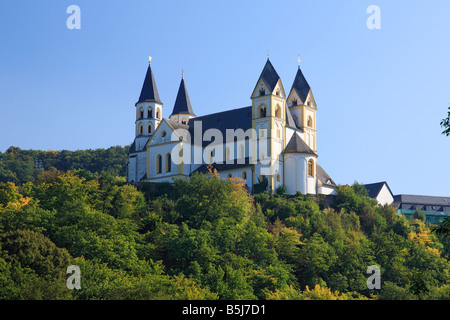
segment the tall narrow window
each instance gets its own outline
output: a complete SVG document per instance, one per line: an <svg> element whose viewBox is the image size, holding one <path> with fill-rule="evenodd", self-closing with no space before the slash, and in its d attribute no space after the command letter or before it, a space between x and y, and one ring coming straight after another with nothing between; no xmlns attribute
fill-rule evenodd
<svg viewBox="0 0 450 320"><path fill-rule="evenodd" d="M162 157L163 156L159 155L157 157L157 174L161 174L162 172Z"/></svg>
<svg viewBox="0 0 450 320"><path fill-rule="evenodd" d="M242 174L242 177L245 181L247 178L247 173L245 170Z"/></svg>
<svg viewBox="0 0 450 320"><path fill-rule="evenodd" d="M279 118L281 118L281 108L278 104L275 111L275 116Z"/></svg>
<svg viewBox="0 0 450 320"><path fill-rule="evenodd" d="M311 116L309 116L307 122L307 126L312 128L313 126L313 124Z"/></svg>
<svg viewBox="0 0 450 320"><path fill-rule="evenodd" d="M172 162L171 155L169 152L166 156L166 172L171 172L172 170Z"/></svg>
<svg viewBox="0 0 450 320"><path fill-rule="evenodd" d="M152 133L152 129L151 125L148 125L148 134L151 134Z"/></svg>
<svg viewBox="0 0 450 320"><path fill-rule="evenodd" d="M314 174L314 162L311 158L308 162L308 176L312 176L313 178Z"/></svg>
<svg viewBox="0 0 450 320"><path fill-rule="evenodd" d="M160 119L160 111L161 110L157 109L156 116L157 119Z"/></svg>
<svg viewBox="0 0 450 320"><path fill-rule="evenodd" d="M142 136L144 129L145 128L141 125L139 129L139 132Z"/></svg>
<svg viewBox="0 0 450 320"><path fill-rule="evenodd" d="M140 115L140 119L143 119L144 117L144 111L142 110L140 110L140 114L138 115Z"/></svg>
<svg viewBox="0 0 450 320"><path fill-rule="evenodd" d="M261 106L259 109L259 118L262 118L266 117L267 111L266 113L266 108L265 106Z"/></svg>
<svg viewBox="0 0 450 320"><path fill-rule="evenodd" d="M153 110L152 109L148 109L147 112L147 117L149 118L153 118Z"/></svg>

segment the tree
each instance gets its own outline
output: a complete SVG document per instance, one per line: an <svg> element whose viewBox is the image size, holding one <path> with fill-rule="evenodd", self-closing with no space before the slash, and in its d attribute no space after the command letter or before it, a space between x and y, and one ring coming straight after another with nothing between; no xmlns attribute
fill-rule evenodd
<svg viewBox="0 0 450 320"><path fill-rule="evenodd" d="M440 123L441 127L445 130L441 133L447 136L450 136L450 107L447 109L449 110L448 113L447 118L444 118Z"/></svg>

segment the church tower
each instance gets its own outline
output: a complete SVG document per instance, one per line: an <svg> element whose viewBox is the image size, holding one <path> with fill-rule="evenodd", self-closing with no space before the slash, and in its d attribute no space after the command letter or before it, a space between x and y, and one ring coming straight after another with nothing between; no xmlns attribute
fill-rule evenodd
<svg viewBox="0 0 450 320"><path fill-rule="evenodd" d="M269 59L267 61L254 89L251 97L252 101L252 127L255 131L258 138L258 149L256 154L258 161L255 172L255 184L262 180L264 177L268 179L268 183L269 192L274 192L283 182L282 165L280 155L285 146L285 137L286 133L285 129L287 116L286 109L286 98L284 89L280 78Z"/></svg>
<svg viewBox="0 0 450 320"><path fill-rule="evenodd" d="M146 153L145 146L162 119L162 108L163 104L160 99L151 65L151 57L150 57L147 71L142 88L138 101L135 105L136 109L135 134L135 139L129 151L128 176L128 182L139 182L146 174Z"/></svg>
<svg viewBox="0 0 450 320"><path fill-rule="evenodd" d="M183 72L181 81L176 99L172 113L169 118L172 121L183 124L188 124L189 120L196 117L193 111L189 96L187 90L184 79L184 72Z"/></svg>
<svg viewBox="0 0 450 320"><path fill-rule="evenodd" d="M317 139L316 116L317 106L311 89L300 67L300 59L299 61L299 66L290 92L287 99L287 103L293 117L296 126L304 132L304 140L309 147L315 152L317 152Z"/></svg>

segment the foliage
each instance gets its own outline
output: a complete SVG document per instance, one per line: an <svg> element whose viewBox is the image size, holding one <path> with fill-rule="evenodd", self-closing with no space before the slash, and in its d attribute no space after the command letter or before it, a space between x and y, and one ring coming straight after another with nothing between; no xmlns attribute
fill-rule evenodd
<svg viewBox="0 0 450 320"><path fill-rule="evenodd" d="M447 117L443 119L440 123L441 127L445 130L442 133L443 135L450 136L450 108L449 106L448 111L449 109Z"/></svg>
<svg viewBox="0 0 450 320"><path fill-rule="evenodd" d="M434 231L417 216L409 220L388 206L377 206L358 184L351 186L339 186L333 207L324 209L318 201L307 195L270 194L266 192L250 195L240 179L222 179L212 170L208 175L193 174L189 179L178 179L172 184L144 184L136 186L125 183L122 178L106 173L93 173L86 169L63 171L53 169L40 171L32 180L19 184L12 182L0 183L0 299L228 299L326 299L330 300L369 299L449 299L449 239ZM82 271L81 289L72 291L65 287L66 269L71 264L78 265ZM381 266L382 290L368 290L366 269L371 265ZM21 153L13 149L10 153Z"/></svg>
<svg viewBox="0 0 450 320"><path fill-rule="evenodd" d="M11 146L5 153L0 152L0 182L12 182L18 185L35 180L41 172L55 170L66 172L66 171L85 170L85 172L97 173L106 172L114 176L126 177L126 167L128 156L129 146L122 147L117 146L106 149L85 150L71 151L64 150L60 151L22 150L20 148Z"/></svg>

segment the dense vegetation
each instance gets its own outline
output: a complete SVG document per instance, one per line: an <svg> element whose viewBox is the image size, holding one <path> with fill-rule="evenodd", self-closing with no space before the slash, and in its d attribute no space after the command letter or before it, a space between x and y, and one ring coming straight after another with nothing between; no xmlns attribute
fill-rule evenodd
<svg viewBox="0 0 450 320"><path fill-rule="evenodd" d="M222 180L212 172L208 175L193 175L190 180L178 180L173 184L143 184L137 187L126 183L124 178L98 168L61 171L49 164L39 172L30 173L25 181L0 183L0 299L450 299L449 266L450 240L442 233L435 233L419 213L409 221L390 207L378 207L360 185L339 186L334 208L323 209L322 200L299 194L294 196L284 195L282 187L275 196L264 193L249 195L240 180ZM367 267L376 264L381 268L382 289L367 290ZM68 290L66 269L71 264L81 268L81 290Z"/></svg>
<svg viewBox="0 0 450 320"><path fill-rule="evenodd" d="M12 182L18 185L35 180L42 171L55 170L65 171L83 169L95 173L106 172L114 176L126 176L129 146L122 147L117 146L106 149L68 151L66 150L60 151L22 150L13 146L7 149L5 153L0 152L0 183Z"/></svg>

